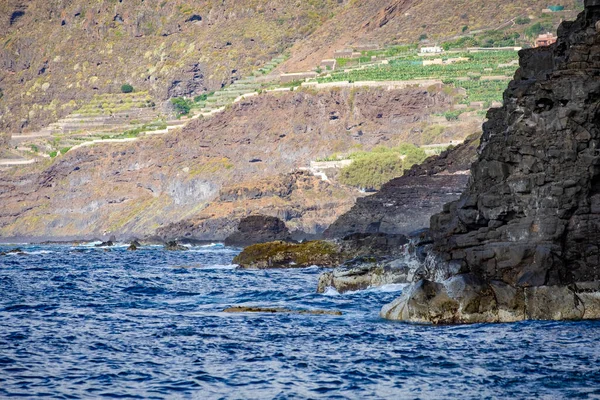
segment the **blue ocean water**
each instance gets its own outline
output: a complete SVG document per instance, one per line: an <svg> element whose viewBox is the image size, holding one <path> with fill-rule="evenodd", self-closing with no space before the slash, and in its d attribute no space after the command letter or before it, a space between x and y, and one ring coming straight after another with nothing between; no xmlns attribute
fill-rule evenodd
<svg viewBox="0 0 600 400"><path fill-rule="evenodd" d="M91 247L47 246L20 246L27 254L0 257L0 397L83 398L301 399L308 398L349 399L439 399L600 398L600 322L530 322L513 324L429 327L388 322L377 317L381 306L399 296L399 286L341 295L315 293L319 269L247 271L233 269L231 263L238 250L217 245L193 248L187 252L167 252L156 246L129 253L121 246L109 252ZM233 305L341 310L344 316L226 314L221 310Z"/></svg>

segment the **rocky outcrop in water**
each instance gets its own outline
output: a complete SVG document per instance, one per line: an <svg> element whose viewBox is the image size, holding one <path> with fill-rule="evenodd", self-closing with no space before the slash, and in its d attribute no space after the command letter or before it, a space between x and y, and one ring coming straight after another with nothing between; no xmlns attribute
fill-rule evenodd
<svg viewBox="0 0 600 400"><path fill-rule="evenodd" d="M291 241L291 236L289 230L283 221L276 217L265 216L261 215L254 215L241 220L238 226L238 230L225 240L225 245L230 246L237 246L242 247L254 244L276 241Z"/></svg>
<svg viewBox="0 0 600 400"><path fill-rule="evenodd" d="M165 244L164 249L167 251L186 251L189 249L188 248L179 244L175 241L170 241Z"/></svg>
<svg viewBox="0 0 600 400"><path fill-rule="evenodd" d="M238 306L236 307L231 307L222 311L228 313L256 313L279 314L287 314L310 315L325 315L340 316L344 314L340 311L320 310L294 310L283 308L275 308L253 307Z"/></svg>
<svg viewBox="0 0 600 400"><path fill-rule="evenodd" d="M402 284L409 283L410 267L400 259L386 260L379 260L367 257L361 257L347 263L343 266L332 271L324 273L319 277L317 288L317 293L325 293L330 288L335 290L340 293L363 290L376 287L393 284Z"/></svg>
<svg viewBox="0 0 600 400"><path fill-rule="evenodd" d="M331 267L339 265L345 260L345 256L341 252L339 248L335 243L323 241L314 241L302 243L292 243L279 241L249 246L244 251L234 258L233 263L239 265L239 267L247 269L277 269L304 268L313 266L326 267Z"/></svg>
<svg viewBox="0 0 600 400"><path fill-rule="evenodd" d="M443 212L431 218L431 230L434 238L433 255L437 270L448 272L451 278L441 283L424 280L407 290L400 299L382 310L382 317L416 322L437 323L514 321L524 319L575 319L600 317L600 297L597 290L600 274L600 0L586 0L585 11L573 22L564 22L558 30L559 40L553 46L521 51L520 67L505 93L503 108L490 110L482 139L480 158L471 168L472 178L468 188L458 201L446 205Z"/></svg>
<svg viewBox="0 0 600 400"><path fill-rule="evenodd" d="M403 250L403 246L407 244L408 240L404 235L366 234L355 234L336 241L312 241L301 243L292 243L278 241L253 245L248 247L232 261L243 268L256 269L299 268L314 266L327 267L337 267L350 260L360 257L381 258L393 255L399 256Z"/></svg>

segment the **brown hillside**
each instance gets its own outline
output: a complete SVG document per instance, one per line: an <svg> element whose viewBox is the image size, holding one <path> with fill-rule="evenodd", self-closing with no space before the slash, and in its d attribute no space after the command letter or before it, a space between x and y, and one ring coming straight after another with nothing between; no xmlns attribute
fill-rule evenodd
<svg viewBox="0 0 600 400"><path fill-rule="evenodd" d="M444 109L452 99L442 92L415 89L384 91L376 89L322 91L317 93L303 91L253 97L235 104L229 110L210 119L194 121L181 131L158 137L142 139L132 144L94 146L71 151L39 170L40 165L11 170L0 175L0 237L94 236L109 233L144 235L153 233L158 227L186 219L193 219L210 206L212 219L229 218L233 207L245 206L244 196L225 195L237 191L230 186L238 186L243 193L242 185L261 188L269 193L266 183L248 183L286 173L300 167L308 167L311 160L361 148L368 149L380 144L398 145L403 125L425 122L430 114ZM272 202L266 205L262 196L254 203L277 214L277 210L294 209L298 211L293 217L295 226L311 231L311 224L326 224L309 212L312 204L330 204L326 208L334 209L333 204L342 205L326 217L331 221L350 206L353 196L348 189L322 188L312 181L306 190L296 191L296 197L270 195ZM196 230L206 238L225 238L231 225L218 224L214 231ZM319 197L299 204L301 193ZM304 221L302 207L308 212ZM281 201L288 201L288 206L281 206ZM230 204L220 206L214 202Z"/></svg>
<svg viewBox="0 0 600 400"><path fill-rule="evenodd" d="M35 130L69 113L98 93L118 92L122 84L130 83L137 89L150 91L158 102L171 96L198 94L218 88L236 78L247 74L281 53L299 39L305 37L343 5L333 0L304 2L239 0L232 1L147 0L142 2L103 0L93 1L31 0L0 1L0 88L4 94L0 102L0 130L10 133Z"/></svg>

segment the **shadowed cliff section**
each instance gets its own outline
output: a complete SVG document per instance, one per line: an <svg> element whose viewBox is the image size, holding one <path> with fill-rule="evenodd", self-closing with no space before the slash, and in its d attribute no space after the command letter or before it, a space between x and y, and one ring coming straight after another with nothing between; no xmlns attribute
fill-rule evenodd
<svg viewBox="0 0 600 400"><path fill-rule="evenodd" d="M442 211L443 205L458 198L461 192L466 188L469 178L468 169L477 156L476 148L479 142L479 135L471 135L464 143L437 156L431 157L422 164L414 166L401 177L394 179L383 186L381 190L372 195L358 199L353 208L335 221L325 232L327 238L339 238L355 233L407 234L427 226L432 215Z"/></svg>
<svg viewBox="0 0 600 400"><path fill-rule="evenodd" d="M468 188L458 201L448 204L442 213L432 217L431 228L434 244L428 262L436 266L430 280L450 279L438 284L425 280L407 290L399 300L383 308L382 315L387 318L432 323L514 321L524 319L575 319L600 317L600 307L597 299L600 277L600 100L600 1L590 0L576 21L563 23L558 32L559 40L555 45L521 52L519 69L504 95L504 108L490 110L482 139L480 157L471 170L472 178Z"/></svg>

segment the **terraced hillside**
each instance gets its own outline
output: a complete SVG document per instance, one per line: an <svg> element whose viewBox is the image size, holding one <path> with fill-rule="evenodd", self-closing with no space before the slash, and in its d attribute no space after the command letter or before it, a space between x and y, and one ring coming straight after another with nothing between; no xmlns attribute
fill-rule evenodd
<svg viewBox="0 0 600 400"><path fill-rule="evenodd" d="M494 2L489 1L393 0L375 1L359 0L273 1L237 0L192 2L188 0L129 2L102 0L91 2L80 0L8 0L0 4L0 126L0 132L13 134L36 131L64 117L85 104L96 94L117 93L122 84L129 83L141 91L148 91L160 108L168 98L182 96L193 97L211 92L255 72L258 81L275 69L294 72L313 69L325 58L332 58L334 50L358 44L373 43L380 45L421 42L426 44L512 24L516 18L529 15L549 29L553 29L560 19L568 17L569 11L549 16L541 12L548 4L538 0ZM579 7L580 0L568 1L568 9ZM279 68L287 48L291 57ZM527 25L518 25L519 30L525 30Z"/></svg>
<svg viewBox="0 0 600 400"><path fill-rule="evenodd" d="M241 101L211 118L194 120L182 129L163 136L146 136L132 143L87 146L39 164L0 171L0 237L90 237L113 233L142 236L153 234L158 227L170 227L164 232L178 236L191 232L199 239L223 239L235 229L236 219L260 209L282 217L294 227L315 232L350 208L358 190L329 183L324 186L308 177L306 188L290 197L285 189L295 184L273 184L282 180L288 182L285 174L303 167L310 167L310 161L336 153L345 153L400 141L401 133L395 127L426 122L432 115L445 109L454 99L443 92L429 92L422 88L386 91L365 88L357 90L301 91L264 94ZM303 202L301 192L308 196Z"/></svg>
<svg viewBox="0 0 600 400"><path fill-rule="evenodd" d="M0 3L0 85L3 95L0 101L0 131L13 134L36 131L65 116L87 103L97 94L118 93L121 85L128 83L141 91L148 91L158 104L170 97L207 93L265 66L271 60L299 39L308 35L346 3L330 0L304 2L239 0L231 1L147 0L143 2L104 0L95 1L31 0L9 0Z"/></svg>
<svg viewBox="0 0 600 400"><path fill-rule="evenodd" d="M368 44L376 44L380 46L417 43L427 46L444 43L462 37L481 36L486 33L494 32L509 35L517 32L522 40L519 44L532 44L533 40L525 34L530 26L539 23L543 31L555 32L561 20L574 18L583 7L583 0L568 0L560 3L566 6L566 11L558 13L547 13L550 2L538 0L507 0L503 1L475 0L388 0L380 1L356 0L348 7L339 12L309 36L297 42L291 49L292 58L283 66L286 71L299 71L312 69L319 65L321 60L333 58L336 50L356 48ZM525 17L530 20L526 23L521 25L516 22L519 17L518 22L524 22Z"/></svg>

